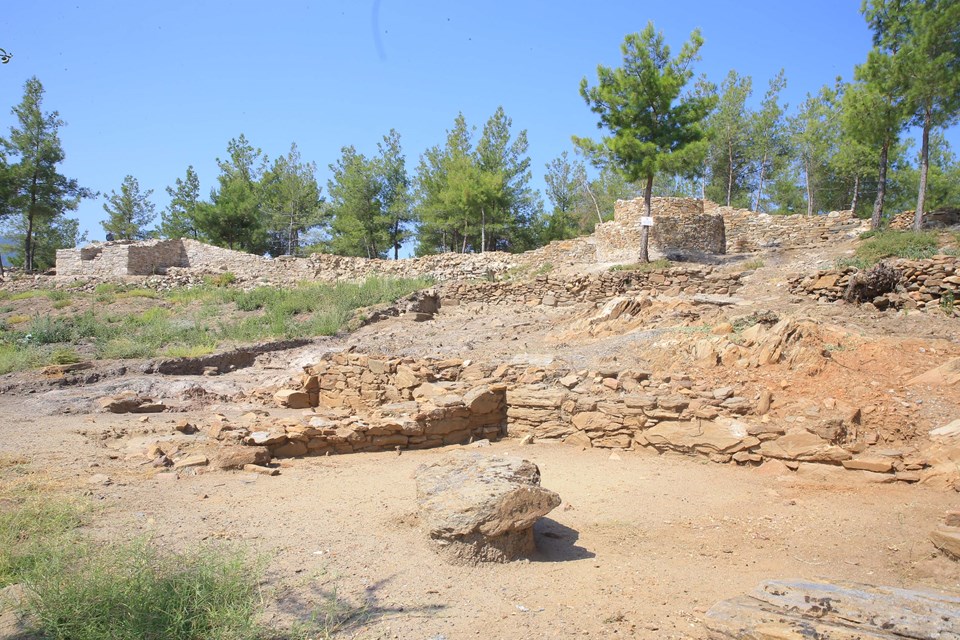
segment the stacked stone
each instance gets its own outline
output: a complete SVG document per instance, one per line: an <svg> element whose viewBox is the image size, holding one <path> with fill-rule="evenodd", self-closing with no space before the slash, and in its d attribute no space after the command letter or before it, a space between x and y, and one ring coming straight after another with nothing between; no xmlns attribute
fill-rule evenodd
<svg viewBox="0 0 960 640"><path fill-rule="evenodd" d="M960 316L960 257L940 255L925 260L894 260L889 263L903 274L898 290L876 298L869 303L879 310L898 309L942 310ZM792 293L811 296L825 302L832 302L842 298L850 280L859 270L854 267L821 271L813 275L795 277L788 282Z"/></svg>
<svg viewBox="0 0 960 640"><path fill-rule="evenodd" d="M440 289L444 304L483 302L495 304L517 304L555 306L568 306L580 303L599 303L621 295L667 295L672 296L701 294L726 295L735 292L740 286L741 274L716 271L712 267L696 268L679 267L649 273L625 271L617 271L573 277L545 275L526 282L510 283L452 283Z"/></svg>
<svg viewBox="0 0 960 640"><path fill-rule="evenodd" d="M459 359L437 360L390 359L352 353L338 353L326 355L321 362L306 368L297 386L279 390L272 397L279 406L297 409L313 409L298 421L276 423L270 430L250 434L244 441L248 444L268 447L274 457L427 448L465 442L471 439L496 438L504 434L506 420L505 385L490 376L503 374Z"/></svg>
<svg viewBox="0 0 960 640"><path fill-rule="evenodd" d="M707 209L723 216L725 225L728 253L750 252L773 247L806 247L830 242L843 238L855 238L869 227L869 221L856 218L851 211L832 212L824 216L788 215L773 215L728 207L713 206Z"/></svg>
<svg viewBox="0 0 960 640"><path fill-rule="evenodd" d="M923 224L924 228L936 228L947 227L960 224L960 209L952 208L944 208L926 212L923 218ZM915 212L911 210L902 212L894 216L890 221L888 225L888 229L901 230L909 230L913 229L915 218Z"/></svg>

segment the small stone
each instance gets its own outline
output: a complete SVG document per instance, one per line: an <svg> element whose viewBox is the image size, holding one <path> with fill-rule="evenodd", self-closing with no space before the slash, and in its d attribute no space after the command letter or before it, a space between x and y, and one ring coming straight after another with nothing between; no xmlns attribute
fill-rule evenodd
<svg viewBox="0 0 960 640"><path fill-rule="evenodd" d="M521 438L520 443L522 445L529 445L533 444L535 440L533 434L527 434Z"/></svg>
<svg viewBox="0 0 960 640"><path fill-rule="evenodd" d="M268 467L254 464L245 464L243 467L243 471L253 473L270 476L277 476L280 472L279 468Z"/></svg>
<svg viewBox="0 0 960 640"><path fill-rule="evenodd" d="M105 474L99 473L93 475L88 478L87 483L93 485L109 486L113 483L112 479Z"/></svg>
<svg viewBox="0 0 960 640"><path fill-rule="evenodd" d="M191 467L206 466L209 462L208 458L204 455L200 454L196 454L182 459L174 463L174 469L181 469Z"/></svg>
<svg viewBox="0 0 960 640"><path fill-rule="evenodd" d="M174 428L176 431L187 435L195 434L199 429L193 424L185 420L180 420L182 421L177 422Z"/></svg>

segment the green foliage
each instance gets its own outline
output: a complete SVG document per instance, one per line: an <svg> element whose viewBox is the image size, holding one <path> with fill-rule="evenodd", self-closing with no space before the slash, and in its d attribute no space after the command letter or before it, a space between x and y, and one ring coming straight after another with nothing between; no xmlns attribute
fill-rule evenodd
<svg viewBox="0 0 960 640"><path fill-rule="evenodd" d="M23 317L27 326L13 327L20 318L9 316L0 333L0 374L35 367L51 361L50 346L75 353L74 345L92 345L97 358L106 359L146 358L165 353L182 355L207 353L230 343L259 341L272 338L295 338L334 334L344 329L360 308L392 301L430 284L427 280L402 280L371 278L362 283L339 283L334 285L310 283L287 289L262 287L247 291L213 285L167 293L164 306L153 306L140 313L109 315L91 310L75 315ZM113 286L103 286L91 295L98 299L152 299L162 297L151 289L122 290ZM176 308L187 305L197 305L190 309ZM235 311L245 312L241 318Z"/></svg>
<svg viewBox="0 0 960 640"><path fill-rule="evenodd" d="M931 257L937 253L938 241L936 233L930 232L900 231L889 230L877 233L862 243L856 250L856 259L869 266L885 258L896 257L912 259L922 259Z"/></svg>
<svg viewBox="0 0 960 640"><path fill-rule="evenodd" d="M948 291L941 297L939 305L941 310L948 316L953 316L956 308L956 303L954 294L950 291Z"/></svg>
<svg viewBox="0 0 960 640"><path fill-rule="evenodd" d="M89 191L79 186L76 180L67 178L58 172L57 167L65 158L59 138L59 130L64 124L57 112L43 112L44 87L35 76L25 81L23 101L12 109L18 123L11 127L9 137L0 141L0 145L17 161L13 164L2 163L0 192L5 196L0 214L13 213L16 217L15 229L22 234L23 248L20 260L27 272L41 267L42 262L51 262L49 255L43 256L44 260L38 260L34 235L36 231L44 230L47 236L45 250L61 248L62 236L76 234L76 224L70 227L64 214L77 208L80 199L92 195Z"/></svg>
<svg viewBox="0 0 960 640"><path fill-rule="evenodd" d="M50 363L60 365L74 364L75 363L81 362L82 359L75 349L68 347L56 347L51 353L49 359Z"/></svg>
<svg viewBox="0 0 960 640"><path fill-rule="evenodd" d="M84 506L77 502L60 500L50 500L47 495L41 495L39 491L14 491L9 484L0 495L0 588L23 581L35 573L38 567L45 564L53 550L60 544L72 539L71 534L82 522ZM5 476L9 475L9 469L4 469L4 461L0 460L0 468ZM9 483L11 479L4 477L4 484Z"/></svg>
<svg viewBox="0 0 960 640"><path fill-rule="evenodd" d="M367 158L352 146L341 148L341 159L329 167L333 175L328 184L328 192L331 198L330 211L331 218L330 247L335 254L375 258L385 258L389 243L389 220L380 197L382 184L379 179L377 162Z"/></svg>
<svg viewBox="0 0 960 640"><path fill-rule="evenodd" d="M709 142L707 157L709 176L705 191L708 198L727 206L749 207L750 196L748 182L751 156L750 119L746 103L752 92L752 80L749 76L741 77L732 69L722 84L716 109L710 115L706 121L707 138Z"/></svg>
<svg viewBox="0 0 960 640"><path fill-rule="evenodd" d="M321 191L316 179L316 165L302 160L298 147L294 142L286 156L280 156L263 176L262 184L264 207L271 240L270 254L275 255L300 255L300 237L307 230L319 224L323 219Z"/></svg>
<svg viewBox="0 0 960 640"><path fill-rule="evenodd" d="M206 276L203 278L205 283L215 287L227 287L235 283L237 279L235 273L227 271L216 275Z"/></svg>
<svg viewBox="0 0 960 640"><path fill-rule="evenodd" d="M200 234L196 224L196 218L197 208L200 203L200 187L199 178L192 165L187 168L184 179L177 178L173 187L166 187L166 191L170 199L168 206L161 214L161 223L159 229L161 237L173 239L187 237L200 240Z"/></svg>
<svg viewBox="0 0 960 640"><path fill-rule="evenodd" d="M781 172L789 161L790 148L784 114L787 106L779 104L779 96L787 84L782 68L775 77L770 80L769 86L759 110L753 113L750 119L750 151L754 173L756 177L756 192L753 207L754 211L765 211L764 187L769 188L769 182Z"/></svg>
<svg viewBox="0 0 960 640"><path fill-rule="evenodd" d="M676 58L672 58L662 36L650 22L641 33L627 35L622 46L623 66L616 69L597 66L598 84L591 88L586 78L581 81L580 93L593 112L599 116L598 126L610 133L598 142L585 138L574 137L573 141L595 164L612 166L630 182L645 181L644 195L649 216L653 178L661 171L677 174L693 172L700 166L706 150L702 122L712 107L713 97L705 94L680 95L693 73L690 67L697 59L703 39L695 30ZM641 250L640 261L647 262L647 235L645 230Z"/></svg>
<svg viewBox="0 0 960 640"><path fill-rule="evenodd" d="M539 215L542 205L529 184L531 178L526 130L520 131L514 138L511 133L512 121L501 106L488 120L474 146L474 129L468 126L464 114L458 114L444 147L436 146L428 150L421 156L416 179L416 185L420 225L416 253L420 255L450 251L459 252L496 250L523 251L537 245L539 238Z"/></svg>
<svg viewBox="0 0 960 640"><path fill-rule="evenodd" d="M267 235L265 227L262 200L262 190L260 182L266 160L260 149L252 147L242 133L238 138L230 140L227 147L229 158L225 160L217 159L221 173L218 177L218 187L212 192L212 203L198 203L194 210L194 221L198 232L214 244L253 253L263 253L267 247Z"/></svg>
<svg viewBox="0 0 960 640"><path fill-rule="evenodd" d="M255 620L258 598L257 573L243 555L209 548L181 554L161 551L144 542L125 544L91 543L73 545L53 553L28 577L27 584L32 594L30 609L44 637L67 640L167 638L190 640L198 638L225 639L254 638L259 635Z"/></svg>
<svg viewBox="0 0 960 640"><path fill-rule="evenodd" d="M811 215L837 207L831 206L839 203L842 208L846 195L832 184L833 172L830 164L840 137L839 101L842 87L839 81L835 87L823 86L816 95L808 94L797 113L790 119L793 146L796 151L797 166L805 188L806 214Z"/></svg>
<svg viewBox="0 0 960 640"><path fill-rule="evenodd" d="M102 207L109 217L101 223L104 231L111 235L117 240L141 240L147 237L147 227L153 220L155 216L155 205L149 200L152 190L141 193L138 181L132 175L128 175L124 178L119 195L113 190Z"/></svg>
<svg viewBox="0 0 960 640"><path fill-rule="evenodd" d="M766 265L762 259L755 259L743 263L742 267L746 270L755 270L761 268Z"/></svg>

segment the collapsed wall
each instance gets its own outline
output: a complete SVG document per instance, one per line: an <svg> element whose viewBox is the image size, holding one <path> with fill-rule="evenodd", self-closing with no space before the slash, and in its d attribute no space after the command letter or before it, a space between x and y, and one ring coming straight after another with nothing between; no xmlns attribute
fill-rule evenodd
<svg viewBox="0 0 960 640"><path fill-rule="evenodd" d="M854 239L869 228L869 221L856 218L852 211L831 212L825 215L806 216L801 214L777 215L718 205L706 200L703 206L706 212L721 215L725 223L728 253L746 253L771 248L795 248L812 246L845 239Z"/></svg>

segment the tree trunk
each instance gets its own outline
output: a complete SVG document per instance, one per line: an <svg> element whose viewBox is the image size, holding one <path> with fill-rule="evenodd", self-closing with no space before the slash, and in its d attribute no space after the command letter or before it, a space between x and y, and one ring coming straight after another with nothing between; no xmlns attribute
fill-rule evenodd
<svg viewBox="0 0 960 640"><path fill-rule="evenodd" d="M728 143L728 179L726 201L726 207L731 207L733 176L734 176L733 163L732 143Z"/></svg>
<svg viewBox="0 0 960 640"><path fill-rule="evenodd" d="M813 204L813 196L810 182L809 165L809 160L804 157L804 168L805 184L807 199L807 215L812 216L814 211Z"/></svg>
<svg viewBox="0 0 960 640"><path fill-rule="evenodd" d="M886 179L888 159L888 153L890 142L886 139L881 148L879 167L877 196L875 201L871 218L871 230L879 229L882 218L884 204L886 185Z"/></svg>
<svg viewBox="0 0 960 640"><path fill-rule="evenodd" d="M485 210L482 206L481 211L481 253L485 253L486 249L485 219Z"/></svg>
<svg viewBox="0 0 960 640"><path fill-rule="evenodd" d="M858 203L860 187L860 176L856 174L854 184L852 201L851 204L851 211L856 212L856 208Z"/></svg>
<svg viewBox="0 0 960 640"><path fill-rule="evenodd" d="M593 202L595 207L598 218L598 224L603 222L600 208L597 200L593 193L592 189L590 188L589 184L586 180L582 180L582 184Z"/></svg>
<svg viewBox="0 0 960 640"><path fill-rule="evenodd" d="M914 229L918 231L922 229L924 213L926 188L927 186L929 159L929 134L931 126L931 112L929 108L925 111L922 133L922 139L920 161L920 180L918 198L914 221Z"/></svg>
<svg viewBox="0 0 960 640"><path fill-rule="evenodd" d="M641 243L639 261L642 263L647 263L650 261L648 248L649 242L649 226L642 226L641 231ZM653 176L648 176L644 191L644 199L645 213L647 217L652 217L651 208L652 189L653 181Z"/></svg>
<svg viewBox="0 0 960 640"><path fill-rule="evenodd" d="M760 168L757 193L755 206L754 210L758 212L760 211L764 183L765 171L765 165L767 157L767 153L765 151L760 166Z"/></svg>
<svg viewBox="0 0 960 640"><path fill-rule="evenodd" d="M32 179L30 193L30 202L27 215L28 223L25 241L25 248L24 263L25 271L29 273L33 271L33 257L34 252L33 237L34 216L36 208L38 177L35 169Z"/></svg>

